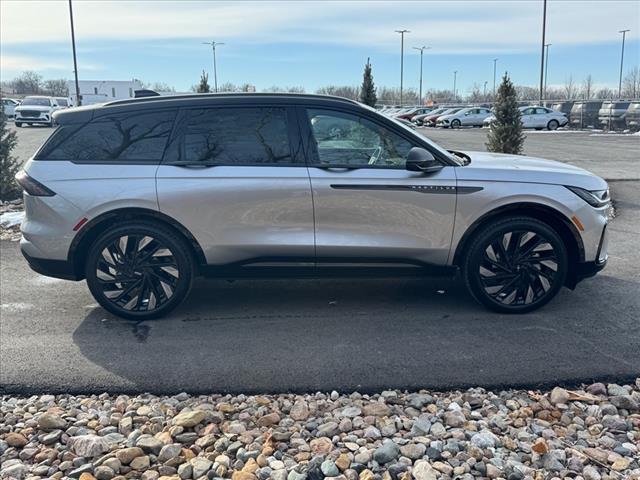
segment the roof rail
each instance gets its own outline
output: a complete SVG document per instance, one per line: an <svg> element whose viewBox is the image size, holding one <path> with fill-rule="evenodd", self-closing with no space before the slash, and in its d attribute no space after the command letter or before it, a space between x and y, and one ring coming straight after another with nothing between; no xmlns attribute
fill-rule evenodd
<svg viewBox="0 0 640 480"><path fill-rule="evenodd" d="M335 100L355 104L360 104L356 101L343 97L328 95L311 94L301 93L256 93L234 92L226 93L200 93L173 95L166 95L132 98L112 101L102 105L105 106L110 106L152 102L159 101L166 101L184 99L202 99L211 98L249 96L268 97L275 98L279 97L294 98L322 98Z"/></svg>

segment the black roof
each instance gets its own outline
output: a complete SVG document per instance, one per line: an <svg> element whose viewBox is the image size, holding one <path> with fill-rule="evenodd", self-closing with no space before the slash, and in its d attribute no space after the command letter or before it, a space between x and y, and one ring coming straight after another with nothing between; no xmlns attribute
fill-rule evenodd
<svg viewBox="0 0 640 480"><path fill-rule="evenodd" d="M55 117L58 124L81 123L86 122L97 116L122 112L138 111L144 109L152 109L174 107L212 105L245 105L258 104L262 105L277 104L297 104L301 103L318 106L339 105L355 107L363 107L363 105L353 100L341 97L310 94L284 93L196 93L180 95L158 96L118 100L106 103L85 106L57 111Z"/></svg>

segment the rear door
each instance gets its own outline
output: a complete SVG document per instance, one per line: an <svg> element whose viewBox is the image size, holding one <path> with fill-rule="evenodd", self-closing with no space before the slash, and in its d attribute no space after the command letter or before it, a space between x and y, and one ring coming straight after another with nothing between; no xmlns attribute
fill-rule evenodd
<svg viewBox="0 0 640 480"><path fill-rule="evenodd" d="M446 166L437 173L429 175L407 171L405 165L407 154L413 146L422 146L399 128L393 129L372 117L365 117L355 113L325 108L300 108L299 113L307 148L315 214L316 251L319 267L336 262L352 262L371 263L405 261L442 265L446 263L450 247L456 200L455 166Z"/></svg>
<svg viewBox="0 0 640 480"><path fill-rule="evenodd" d="M158 202L160 210L182 223L195 237L203 248L207 263L216 265L286 260L301 256L313 263L314 249L313 210L309 177L301 150L294 111L284 106L245 107L241 106L185 108L181 113L165 157L157 173Z"/></svg>

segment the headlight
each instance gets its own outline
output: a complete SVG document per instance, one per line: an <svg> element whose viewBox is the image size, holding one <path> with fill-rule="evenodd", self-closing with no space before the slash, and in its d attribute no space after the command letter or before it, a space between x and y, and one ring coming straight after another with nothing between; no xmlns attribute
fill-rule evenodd
<svg viewBox="0 0 640 480"><path fill-rule="evenodd" d="M609 189L593 191L591 191L577 187L568 186L566 187L585 201L590 205L596 208L603 207L610 203L610 198Z"/></svg>

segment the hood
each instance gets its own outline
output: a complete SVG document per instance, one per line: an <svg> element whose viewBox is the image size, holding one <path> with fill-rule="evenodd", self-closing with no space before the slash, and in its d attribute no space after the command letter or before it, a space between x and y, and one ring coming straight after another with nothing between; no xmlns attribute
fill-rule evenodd
<svg viewBox="0 0 640 480"><path fill-rule="evenodd" d="M438 116L438 120L450 120L455 117L455 114L448 114L446 115L442 115Z"/></svg>
<svg viewBox="0 0 640 480"><path fill-rule="evenodd" d="M19 112L22 111L31 111L48 112L50 111L52 107L50 106L28 105L21 105L16 107L15 111Z"/></svg>
<svg viewBox="0 0 640 480"><path fill-rule="evenodd" d="M471 159L471 164L457 169L457 176L459 180L471 180L540 183L580 187L589 190L601 190L607 188L607 183L601 178L581 168L556 161L524 156L484 152L464 151Z"/></svg>

